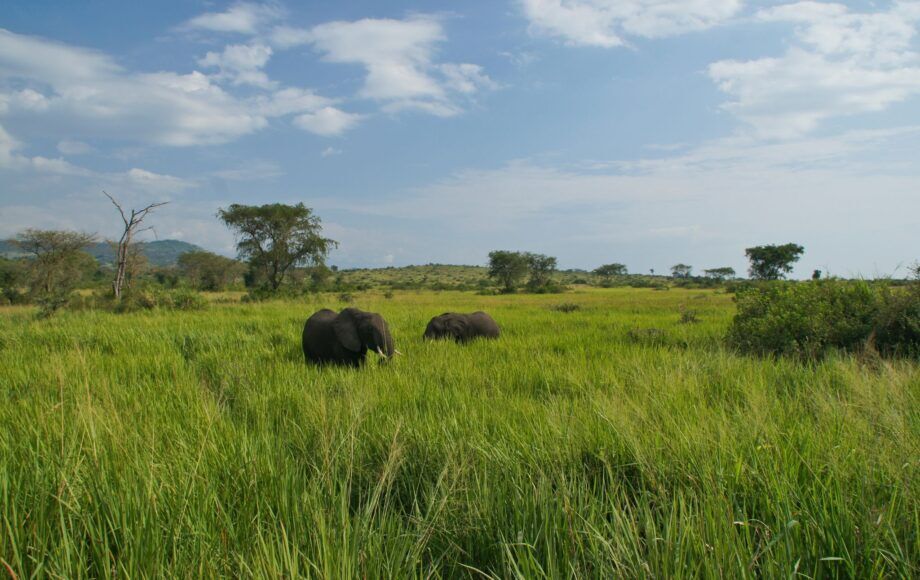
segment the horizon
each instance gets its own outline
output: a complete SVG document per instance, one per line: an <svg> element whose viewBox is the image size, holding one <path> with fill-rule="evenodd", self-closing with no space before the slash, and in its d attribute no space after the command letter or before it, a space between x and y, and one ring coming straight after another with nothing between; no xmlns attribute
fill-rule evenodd
<svg viewBox="0 0 920 580"><path fill-rule="evenodd" d="M663 6L653 0L510 0L501 3L361 2L304 8L291 2L165 2L149 7L106 1L83 7L62 2L10 2L0 21L0 240L27 228L72 229L112 237L120 222L103 188L130 207L168 200L149 220L159 235L235 258L234 237L214 216L219 206L302 202L321 216L325 234L341 243L327 262L346 269L429 264L482 265L496 248L557 256L561 269L589 270L616 261L635 273L666 275L672 264L689 263L696 272L726 265L746 274L745 247L796 242L806 248L791 277L808 278L814 269L848 278L898 276L920 256L920 121L920 1L858 2L789 2L724 0Z"/></svg>

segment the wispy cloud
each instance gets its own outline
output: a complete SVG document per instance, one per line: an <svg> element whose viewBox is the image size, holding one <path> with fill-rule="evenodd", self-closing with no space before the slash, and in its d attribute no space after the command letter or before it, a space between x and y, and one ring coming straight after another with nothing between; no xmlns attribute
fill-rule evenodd
<svg viewBox="0 0 920 580"><path fill-rule="evenodd" d="M519 0L523 13L529 22L531 33L560 38L572 45L612 48L628 44L628 37L658 38L706 29L724 22L737 14L742 6L741 0L686 0L678 2L671 0Z"/></svg>

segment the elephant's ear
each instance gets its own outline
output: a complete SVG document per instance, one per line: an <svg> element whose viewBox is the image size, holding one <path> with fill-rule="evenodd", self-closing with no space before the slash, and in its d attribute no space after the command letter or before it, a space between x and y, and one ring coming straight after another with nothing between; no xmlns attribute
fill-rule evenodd
<svg viewBox="0 0 920 580"><path fill-rule="evenodd" d="M465 336L467 333L469 325L465 317L453 317L447 322L447 327L453 336L460 337Z"/></svg>
<svg viewBox="0 0 920 580"><path fill-rule="evenodd" d="M333 328L337 338L346 349L355 352L360 352L362 348L362 344L359 337L357 325L357 321L351 312L346 309L339 314L333 323Z"/></svg>

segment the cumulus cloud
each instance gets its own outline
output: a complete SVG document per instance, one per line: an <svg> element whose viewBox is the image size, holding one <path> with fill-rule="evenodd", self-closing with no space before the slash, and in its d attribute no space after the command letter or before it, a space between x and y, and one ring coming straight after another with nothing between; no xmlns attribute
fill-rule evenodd
<svg viewBox="0 0 920 580"><path fill-rule="evenodd" d="M28 89L12 92L0 92L0 114L27 117L31 123L44 122L65 133L169 146L187 146L225 143L267 127L270 117L316 113L329 107L332 102L307 89L285 88L245 99L237 97L217 84L219 80L197 71L183 74L168 71L140 73L125 70L106 54L0 29L0 81L32 85ZM209 53L203 60L204 64L221 67L220 76L230 78L234 84L249 83L268 89L275 86L260 70L272 53L270 47L258 45L229 46L222 53ZM341 111L339 126L354 126L357 118ZM316 133L329 134L328 122ZM341 121L345 116L352 122L346 124ZM329 118L329 110L321 114Z"/></svg>
<svg viewBox="0 0 920 580"><path fill-rule="evenodd" d="M339 135L351 128L360 121L362 115L348 113L333 107L324 107L314 112L301 114L294 118L294 124L300 128L322 136L332 136Z"/></svg>
<svg viewBox="0 0 920 580"><path fill-rule="evenodd" d="M198 60L199 65L206 68L219 68L218 79L228 79L235 85L247 84L267 89L271 89L277 86L276 82L270 80L263 69L268 62L272 55L272 48L261 44L253 44L249 45L227 45L222 52L209 52L202 58Z"/></svg>
<svg viewBox="0 0 920 580"><path fill-rule="evenodd" d="M437 45L446 39L441 21L435 17L419 15L400 20L394 19L365 19L354 21L335 21L318 25L308 30L288 27L277 27L271 35L276 46L286 48L303 44L312 45L327 62L362 65L366 71L364 83L357 96L383 102L384 111L395 112L409 109L418 110L440 116L456 115L463 110L455 97L461 95L468 97L482 90L497 88L495 84L478 65L466 63L436 63L435 56Z"/></svg>
<svg viewBox="0 0 920 580"><path fill-rule="evenodd" d="M741 9L742 0L519 0L525 16L529 20L531 33L560 38L570 45L593 46L608 48L626 45L628 37L659 38L707 29L731 18Z"/></svg>
<svg viewBox="0 0 920 580"><path fill-rule="evenodd" d="M794 44L781 56L742 61L724 60L711 64L707 72L722 91L733 98L725 108L753 127L760 136L771 138L790 138L810 133L826 119L884 110L894 104L920 94L920 54L912 47L920 15L920 2L895 2L889 9L875 12L854 12L842 4L815 2L800 2L761 10L754 18L764 23L791 23L794 27Z"/></svg>
<svg viewBox="0 0 920 580"><path fill-rule="evenodd" d="M256 34L266 25L283 17L284 11L276 4L261 4L246 2L239 2L222 12L208 12L195 17L186 22L183 28L191 30L195 29L223 33L236 33L250 35Z"/></svg>

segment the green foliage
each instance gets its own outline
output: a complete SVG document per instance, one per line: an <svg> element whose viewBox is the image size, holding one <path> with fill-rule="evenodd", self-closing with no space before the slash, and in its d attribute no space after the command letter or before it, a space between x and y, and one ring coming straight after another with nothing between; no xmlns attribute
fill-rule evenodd
<svg viewBox="0 0 920 580"><path fill-rule="evenodd" d="M508 293L514 292L520 283L528 273L530 269L530 261L524 253L509 251L501 251L497 250L489 253L489 270L488 275L499 283L503 292Z"/></svg>
<svg viewBox="0 0 920 580"><path fill-rule="evenodd" d="M917 352L920 341L920 293L917 289L891 288L885 284L860 281L829 280L799 283L775 283L752 286L737 294L737 313L728 333L728 342L743 351L764 354L791 355L813 358L826 354L829 349L858 350L872 340L886 353Z"/></svg>
<svg viewBox="0 0 920 580"><path fill-rule="evenodd" d="M82 250L93 242L94 235L68 231L27 229L17 236L16 243L29 258L25 263L27 282L32 297L48 305L47 310L52 311L64 303L71 291L80 286L81 282L88 280L97 269L97 264L94 258Z"/></svg>
<svg viewBox="0 0 920 580"><path fill-rule="evenodd" d="M107 294L98 294L89 299L75 305L80 310L93 309L108 310L121 314L156 310L169 311L173 310L184 311L193 311L206 309L209 303L201 294L194 290L187 288L168 289L154 286L148 287L134 287L126 290L120 299L115 299Z"/></svg>
<svg viewBox="0 0 920 580"><path fill-rule="evenodd" d="M25 260L19 259L9 259L0 257L0 305L11 304L23 304L28 302L28 296L23 290L26 284L27 277Z"/></svg>
<svg viewBox="0 0 920 580"><path fill-rule="evenodd" d="M674 265L670 268L673 278L679 279L683 279L690 278L692 274L692 266L682 263Z"/></svg>
<svg viewBox="0 0 920 580"><path fill-rule="evenodd" d="M246 268L244 264L234 260L205 251L195 251L182 254L178 259L178 269L182 276L195 288L206 291L222 291L241 280Z"/></svg>
<svg viewBox="0 0 920 580"><path fill-rule="evenodd" d="M544 292L559 291L556 288L552 278L557 268L557 258L541 254L531 253L524 253L529 265L529 278L527 284L528 291L540 293Z"/></svg>
<svg viewBox="0 0 920 580"><path fill-rule="evenodd" d="M779 280L792 271L794 263L799 260L804 251L804 247L793 243L781 245L768 245L746 248L745 253L750 262L749 274L754 280Z"/></svg>
<svg viewBox="0 0 920 580"><path fill-rule="evenodd" d="M248 261L254 274L251 279L255 284L264 285L271 291L277 291L292 267L323 264L329 251L338 245L334 240L322 237L321 219L302 203L293 206L275 203L258 206L249 206L234 204L225 209L220 209L217 215L238 237L237 249L241 258Z"/></svg>
<svg viewBox="0 0 920 580"><path fill-rule="evenodd" d="M627 268L624 264L616 263L601 265L592 272L596 275L605 278L609 278L617 276L623 276L627 275Z"/></svg>
<svg viewBox="0 0 920 580"><path fill-rule="evenodd" d="M729 279L735 278L736 274L735 270L730 267L720 267L711 269L703 270L706 277L720 282Z"/></svg>
<svg viewBox="0 0 920 580"><path fill-rule="evenodd" d="M327 578L775 578L796 574L813 578L915 578L919 493L916 483L920 370L914 361L898 359L876 373L848 355L807 364L794 360L738 356L719 342L733 313L731 296L696 290L663 292L623 289L581 291L582 312L565 316L549 309L559 298L539 295L485 296L453 292L362 296L362 307L384 314L405 357L359 370L305 366L298 342L305 317L316 308L337 305L332 294L307 307L302 301L214 305L206 311L73 312L49 322L24 317L14 308L0 312L0 557L15 577L114 578L318 577ZM466 346L424 343L420 331L433 314L487 309L503 327L503 337ZM700 324L677 325L674 312L691 299L702 314Z"/></svg>

